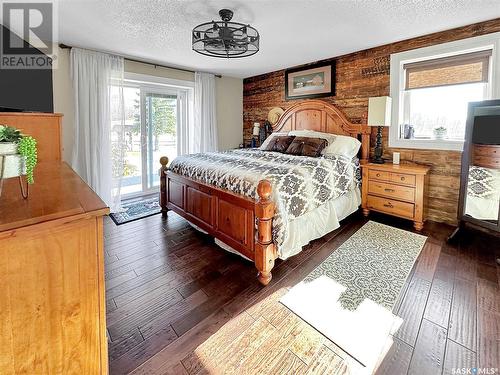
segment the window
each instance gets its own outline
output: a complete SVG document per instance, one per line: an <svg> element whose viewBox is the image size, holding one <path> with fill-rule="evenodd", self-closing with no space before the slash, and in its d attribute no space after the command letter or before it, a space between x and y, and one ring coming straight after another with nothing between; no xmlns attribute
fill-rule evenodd
<svg viewBox="0 0 500 375"><path fill-rule="evenodd" d="M489 99L498 89L492 79L495 73L495 55L500 38L500 33L404 52L391 55L391 95L393 99L392 120L389 136L389 146L394 147L461 150L463 146L468 103Z"/></svg>

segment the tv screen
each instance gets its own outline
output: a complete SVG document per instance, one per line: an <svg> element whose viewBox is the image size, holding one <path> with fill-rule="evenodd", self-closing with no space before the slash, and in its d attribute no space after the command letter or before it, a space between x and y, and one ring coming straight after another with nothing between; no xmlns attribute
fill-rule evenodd
<svg viewBox="0 0 500 375"><path fill-rule="evenodd" d="M500 115L486 115L482 116L475 116L474 120L474 124L472 138L472 142L477 144L496 145L500 145Z"/></svg>
<svg viewBox="0 0 500 375"><path fill-rule="evenodd" d="M52 69L0 69L0 107L7 108L13 110L33 112L53 112L53 92ZM2 25L2 33L8 33L11 31Z"/></svg>

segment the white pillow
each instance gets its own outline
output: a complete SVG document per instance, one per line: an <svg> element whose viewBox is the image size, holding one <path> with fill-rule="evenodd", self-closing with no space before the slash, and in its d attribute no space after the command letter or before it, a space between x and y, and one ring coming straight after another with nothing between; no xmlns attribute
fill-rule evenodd
<svg viewBox="0 0 500 375"><path fill-rule="evenodd" d="M271 141L274 137L281 136L286 136L289 134L286 132L280 132L278 133L273 133L267 137L260 147L259 148L260 150L264 150L268 147L267 146Z"/></svg>
<svg viewBox="0 0 500 375"><path fill-rule="evenodd" d="M361 146L361 142L357 139L350 136L336 135L335 141L323 150L323 154L332 154L343 155L351 158L355 157L358 153Z"/></svg>
<svg viewBox="0 0 500 375"><path fill-rule="evenodd" d="M361 142L355 138L349 136L339 135L328 133L319 132L311 130L297 130L289 132L289 135L312 137L313 138L322 138L327 140L328 146L322 151L322 155L331 154L341 155L346 156L352 158L357 155L361 145Z"/></svg>

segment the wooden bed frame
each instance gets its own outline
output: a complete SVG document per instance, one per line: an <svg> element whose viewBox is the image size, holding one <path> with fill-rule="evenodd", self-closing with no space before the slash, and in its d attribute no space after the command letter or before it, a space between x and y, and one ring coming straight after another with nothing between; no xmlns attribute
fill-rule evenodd
<svg viewBox="0 0 500 375"><path fill-rule="evenodd" d="M272 222L275 212L275 205L270 199L272 188L269 181L261 180L257 187L258 200L254 200L242 195L199 182L172 172L167 169L168 157L162 157L160 175L160 202L162 213L165 217L168 210L172 210L211 235L223 242L254 262L257 269L259 282L266 286L272 279L271 273L277 254L272 235ZM273 132L297 130L312 130L361 138L362 145L360 152L361 163L367 162L369 153L370 129L367 125L358 125L350 123L340 111L331 104L318 100L310 100L292 106L285 111L278 122L273 128Z"/></svg>

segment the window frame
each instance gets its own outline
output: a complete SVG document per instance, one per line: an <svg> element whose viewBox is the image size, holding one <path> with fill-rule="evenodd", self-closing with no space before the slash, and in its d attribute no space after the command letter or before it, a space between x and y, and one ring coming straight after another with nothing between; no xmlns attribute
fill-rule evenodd
<svg viewBox="0 0 500 375"><path fill-rule="evenodd" d="M405 112L404 107L405 103L404 96L406 92L405 88L406 72L403 66L405 64L458 55L466 53L475 52L491 49L492 53L489 63L488 82L485 100L493 98L500 98L500 64L496 63L500 60L500 32L485 35L402 52L390 55L390 94L393 103L392 108L391 125L389 128L389 147L396 148L421 149L450 150L459 151L463 150L464 141L452 140L420 139L406 139L400 138L400 124L404 117Z"/></svg>
<svg viewBox="0 0 500 375"><path fill-rule="evenodd" d="M177 107L177 116L183 118L183 121L193 121L194 81L181 80L144 74L124 72L123 86L139 89L140 95L140 107L141 129L141 134L145 132L146 124L145 108L146 92L149 93L176 95L182 102L181 107ZM159 189L153 186L139 192L135 192L122 194L122 198L131 199L153 193ZM142 169L142 179L141 184L147 187L147 176L148 166L146 158L141 157ZM179 135L179 131L177 134L177 149L179 150ZM146 150L143 145L142 153ZM143 143L146 141L143 138Z"/></svg>

